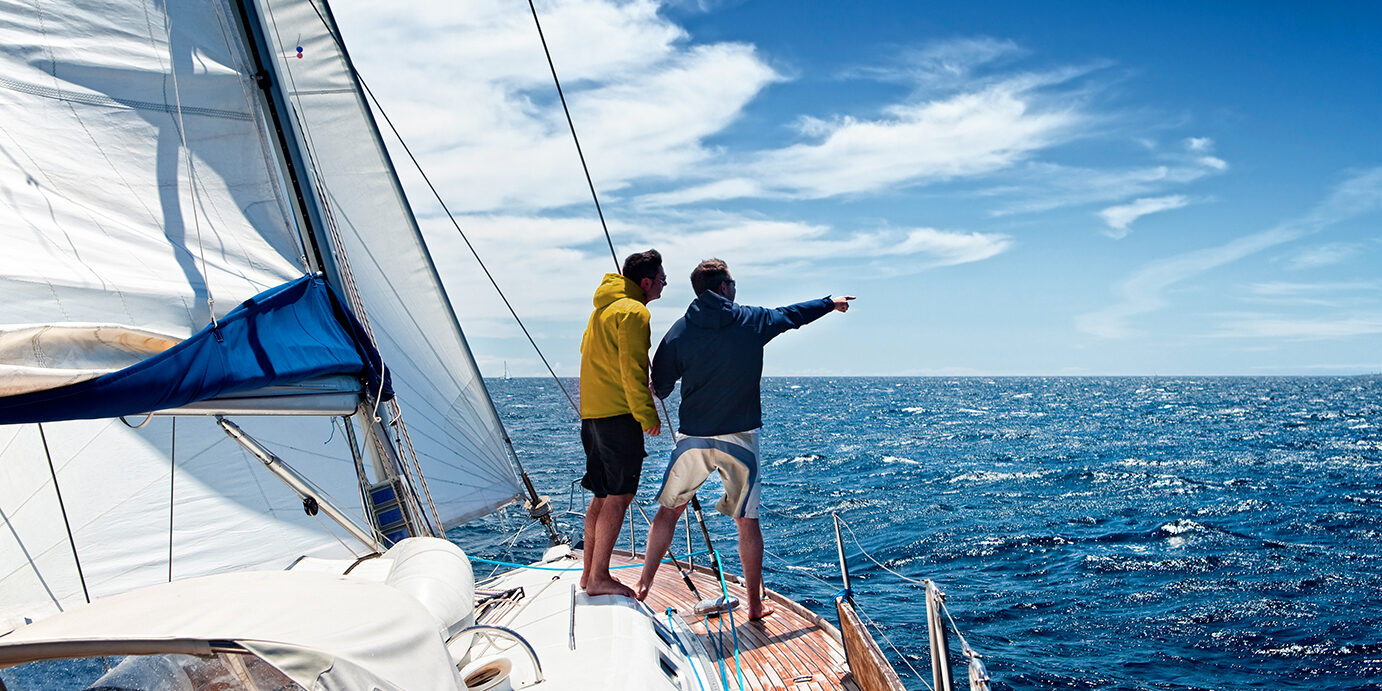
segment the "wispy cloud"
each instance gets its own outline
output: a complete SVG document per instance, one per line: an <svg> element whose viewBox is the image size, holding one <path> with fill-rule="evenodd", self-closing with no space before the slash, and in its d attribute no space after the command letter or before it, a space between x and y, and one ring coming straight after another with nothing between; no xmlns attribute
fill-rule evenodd
<svg viewBox="0 0 1382 691"><path fill-rule="evenodd" d="M713 213L683 219L664 215L611 224L614 242L623 252L655 246L662 254L670 275L685 275L698 260L714 256L728 260L737 272L756 278L798 276L828 264L836 274L845 264L866 267L866 273L873 277L905 275L936 268L982 261L1012 249L1015 241L1007 235L926 228L849 229L825 225ZM506 268L498 281L517 311L525 318L556 319L583 319L597 278L615 266L596 219L500 215L473 215L459 219L467 237L489 265ZM423 221L424 232L449 291L466 321L468 332L488 336L508 330L506 308L498 301L455 300L458 296L491 295L493 289L450 222L433 216ZM689 289L674 281L667 296L671 301L690 300Z"/></svg>
<svg viewBox="0 0 1382 691"><path fill-rule="evenodd" d="M936 41L922 46L904 49L894 60L880 64L858 66L842 71L840 79L863 79L904 84L925 90L971 89L983 70L1008 64L1029 53L1013 41L982 36L954 38Z"/></svg>
<svg viewBox="0 0 1382 691"><path fill-rule="evenodd" d="M716 181L642 198L647 205L681 204L752 196L782 199L816 199L887 191L909 186L982 175L1010 167L1047 148L1076 137L1089 117L1073 104L1046 103L1040 90L1066 77L1049 75L1042 77L1026 76L946 98L889 106L875 118L841 117L831 120L806 119L799 127L807 141L750 155L745 163L723 165Z"/></svg>
<svg viewBox="0 0 1382 691"><path fill-rule="evenodd" d="M1183 195L1165 195L1159 193L1225 172L1229 164L1205 153L1213 144L1208 138L1190 138L1171 151L1160 151L1156 141L1143 140L1142 145L1154 154L1154 165L1094 168L1071 166L1057 163L1034 161L1005 174L1006 182L995 186L987 192L988 196L1008 199L993 211L996 216L1041 212L1060 208L1099 203L1119 202L1151 196L1174 197Z"/></svg>
<svg viewBox="0 0 1382 691"><path fill-rule="evenodd" d="M385 5L342 0L338 12L348 41L354 31L372 33L374 40L351 43L363 74L423 160L438 188L457 191L447 202L461 212L552 209L588 200L584 179L531 16L497 0L426 4L403 14ZM739 118L746 106L768 85L783 79L749 44L727 42L694 44L683 29L659 14L658 2L578 0L545 7L544 27L597 188L610 196L636 181L674 178L702 168L716 153L703 142Z"/></svg>
<svg viewBox="0 0 1382 691"><path fill-rule="evenodd" d="M1367 315L1317 318L1288 318L1272 315L1238 315L1230 317L1210 336L1216 338L1253 339L1292 341L1316 341L1382 334L1382 312Z"/></svg>
<svg viewBox="0 0 1382 691"><path fill-rule="evenodd" d="M1371 293L1382 299L1382 281L1351 281L1349 282L1327 282L1315 283L1281 282L1253 283L1249 287L1250 293L1255 296L1271 298L1292 298L1333 294L1364 292Z"/></svg>
<svg viewBox="0 0 1382 691"><path fill-rule="evenodd" d="M1138 199L1129 204L1114 206L1098 212L1110 228L1103 233L1115 239L1121 239L1130 232L1129 226L1142 216L1183 207L1191 202L1183 195L1147 198Z"/></svg>
<svg viewBox="0 0 1382 691"><path fill-rule="evenodd" d="M1078 316L1075 324L1080 331L1102 338L1126 338L1136 333L1130 321L1135 317L1161 309L1170 303L1164 295L1170 287L1218 267L1317 232L1333 224L1382 207L1382 169L1374 169L1347 179L1325 200L1304 216L1268 230L1242 237L1219 246L1189 252L1151 263L1136 271L1115 288L1120 301L1106 308Z"/></svg>
<svg viewBox="0 0 1382 691"><path fill-rule="evenodd" d="M1358 254L1364 248L1358 243L1329 243L1323 245L1304 249L1284 260L1285 267L1294 270L1305 270L1314 269L1341 263Z"/></svg>

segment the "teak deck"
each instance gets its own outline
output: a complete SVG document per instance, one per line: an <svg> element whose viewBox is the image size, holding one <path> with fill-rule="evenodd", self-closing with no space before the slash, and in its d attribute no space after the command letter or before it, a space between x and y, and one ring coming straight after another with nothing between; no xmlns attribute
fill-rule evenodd
<svg viewBox="0 0 1382 691"><path fill-rule="evenodd" d="M859 691L846 663L846 655L839 633L829 622L769 589L765 599L777 611L761 621L748 622L745 604L734 610L734 622L737 626L739 662L742 666L745 689L801 691L822 691L834 689ZM722 661L732 689L737 688L733 634L728 616L708 618L694 614L696 600L684 583L676 567L664 563L644 604L656 612L663 612L669 607L675 609L696 635L711 660ZM691 577L703 598L717 598L721 592L718 578L698 563ZM629 552L616 550L610 566L642 563L642 557L630 557ZM727 582L731 595L746 603L745 588L738 582ZM718 680L707 680L707 686L721 687ZM620 578L631 586L636 578ZM621 573L639 573L632 568Z"/></svg>

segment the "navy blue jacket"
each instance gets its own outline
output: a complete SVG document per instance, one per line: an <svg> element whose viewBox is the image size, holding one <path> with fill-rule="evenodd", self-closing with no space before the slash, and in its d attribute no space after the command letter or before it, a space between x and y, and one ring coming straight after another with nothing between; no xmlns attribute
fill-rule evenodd
<svg viewBox="0 0 1382 691"><path fill-rule="evenodd" d="M704 291L691 303L685 316L674 323L658 346L652 365L652 380L657 397L665 399L671 394L678 379L682 379L682 401L680 407L680 432L687 435L708 436L741 432L761 427L762 421L759 383L762 372L764 345L778 335L816 320L834 309L834 301L828 297L773 309L735 304L715 291Z"/></svg>

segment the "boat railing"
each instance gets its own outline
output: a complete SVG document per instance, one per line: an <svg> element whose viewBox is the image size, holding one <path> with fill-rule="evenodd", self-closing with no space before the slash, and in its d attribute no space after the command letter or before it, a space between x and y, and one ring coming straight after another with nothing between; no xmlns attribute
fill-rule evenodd
<svg viewBox="0 0 1382 691"><path fill-rule="evenodd" d="M841 630L845 632L847 656L851 653L848 629L858 621L854 616L864 614L854 606L853 596L841 527L848 528L861 554L892 575L925 588L927 622L932 674L931 691L954 691L949 640L949 633L953 631L961 646L961 654L965 660L970 691L989 691L991 682L981 655L973 650L961 634L945 603L945 595L931 579L917 581L896 572L874 559L859 543L852 530L837 513L832 512L835 528L836 545L844 588L836 599L841 619ZM861 678L860 666L867 670L867 657L881 653L870 637L863 636L874 650L867 650L868 646L856 645L861 651L850 656L850 666L864 691L875 689L901 688L884 681ZM918 679L925 679L896 648L879 626L867 620ZM856 664L855 656L866 658L863 665ZM889 670L879 672L879 676L886 676ZM847 623L847 618L855 620Z"/></svg>
<svg viewBox="0 0 1382 691"><path fill-rule="evenodd" d="M926 679L896 647L881 628L860 609L854 601L842 527L848 530L860 554L893 576L925 588L928 635L931 663L931 691L954 691L949 640L952 633L959 643L970 691L990 691L990 678L982 655L973 649L962 635L945 603L945 595L932 579L917 580L898 573L877 560L863 548L853 530L837 513L832 512L835 528L836 545L843 587L835 599L849 667L863 691L899 689L904 688L891 663L868 631L869 627L887 643L899 660L920 680ZM636 499L627 515L629 550L631 556L638 557L636 515L642 515L645 535L652 521ZM686 529L689 554L691 529L688 511Z"/></svg>

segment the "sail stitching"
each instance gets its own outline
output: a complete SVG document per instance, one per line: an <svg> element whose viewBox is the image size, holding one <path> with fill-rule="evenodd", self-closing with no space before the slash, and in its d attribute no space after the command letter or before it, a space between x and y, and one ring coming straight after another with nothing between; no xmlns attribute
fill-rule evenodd
<svg viewBox="0 0 1382 691"><path fill-rule="evenodd" d="M81 94L0 77L0 86L9 90L59 101L105 107L158 112L173 114L178 112L178 106L96 94ZM190 106L181 110L188 114L231 120L248 121L253 120L250 114L227 110L203 107Z"/></svg>

